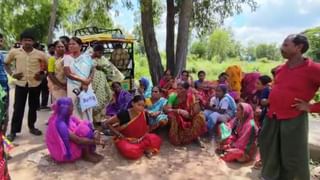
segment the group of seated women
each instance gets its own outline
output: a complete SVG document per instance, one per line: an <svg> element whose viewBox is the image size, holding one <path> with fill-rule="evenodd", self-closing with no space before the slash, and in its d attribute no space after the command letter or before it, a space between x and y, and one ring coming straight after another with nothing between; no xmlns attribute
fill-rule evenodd
<svg viewBox="0 0 320 180"><path fill-rule="evenodd" d="M187 71L182 72L181 77L173 79L170 71L166 71L158 86L153 87L151 82L146 78L141 78L139 88L135 94L130 93L122 88L120 82L115 82L111 85L114 95L112 102L106 108L107 119L102 123L102 127L109 129L114 137L115 146L120 154L127 159L138 159L144 155L149 158L158 153L162 142L161 138L152 131L165 126L169 127L168 135L170 143L174 145L185 145L195 142L204 147L199 138L207 134L218 143L217 153L226 161L234 161L245 162L253 159L257 148L258 124L255 118L255 112L262 103L262 110L266 111L267 104L265 95L271 80L263 76L259 76L256 83L257 90L255 98L258 103L247 104L229 94L228 76L227 72L220 74L218 81L213 82L205 81L205 71L198 72L199 80L192 82ZM60 98L54 107L54 113L50 116L46 139L49 152L53 159L59 162L68 162L83 158L96 163L103 157L95 153L95 145L105 145L105 142L101 140L99 131L94 131L93 126L88 121L83 121L72 115L73 104L70 98Z"/></svg>

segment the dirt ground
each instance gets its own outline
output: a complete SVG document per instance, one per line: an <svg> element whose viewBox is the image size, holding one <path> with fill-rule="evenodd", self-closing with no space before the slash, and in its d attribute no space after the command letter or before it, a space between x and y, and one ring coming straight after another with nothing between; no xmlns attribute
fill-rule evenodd
<svg viewBox="0 0 320 180"><path fill-rule="evenodd" d="M198 179L231 180L244 180L251 179L255 180L259 179L259 171L252 169L252 163L245 164L231 163L226 163L218 158L214 152L214 146L206 142L206 148L202 149L193 144L183 147L177 147L170 145L164 134L163 136L163 144L159 154L151 159L144 157L136 161L129 161L121 157L118 153L110 140L108 144L104 149L98 146L97 152L105 156L101 163L94 164L80 160L71 164L57 164L50 159L44 140L45 135L38 137L31 135L28 131L26 121L28 119L24 119L23 129L21 134L18 135L14 143L18 145L11 153L13 157L9 162L9 172L13 180L92 180L105 179L119 180L144 179L148 180L159 179L189 180ZM49 111L39 111L38 116L37 127L45 132L46 126L46 122L50 113ZM314 169L315 174L320 174L320 167ZM319 176L312 179L320 179ZM12 115L12 106L10 109Z"/></svg>
<svg viewBox="0 0 320 180"><path fill-rule="evenodd" d="M136 161L129 161L121 157L118 153L110 140L106 148L98 147L97 151L104 156L104 160L98 164L94 164L80 160L72 164L57 164L50 159L44 141L44 136L37 137L30 134L26 126L26 119L24 119L24 127L22 133L18 135L14 143L18 145L11 153L13 157L9 162L9 171L13 180L63 180L84 179L88 180L103 179L151 179L173 179L177 180L182 179L209 179L226 180L231 179L233 180L258 179L259 172L251 169L252 164L227 164L218 158L214 153L214 147L209 143L206 144L206 148L202 149L193 144L183 147L174 147L163 137L164 141L159 154L151 159L144 157ZM39 119L37 125L44 133L46 128L46 121L50 112L38 112Z"/></svg>

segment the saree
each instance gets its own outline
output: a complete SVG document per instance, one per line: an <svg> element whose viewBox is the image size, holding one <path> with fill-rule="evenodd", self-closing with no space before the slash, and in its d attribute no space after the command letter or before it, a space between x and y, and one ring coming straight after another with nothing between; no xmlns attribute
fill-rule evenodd
<svg viewBox="0 0 320 180"><path fill-rule="evenodd" d="M77 75L82 78L88 78L90 75L91 71L93 67L93 61L91 57L87 54L83 54L76 58L74 58L69 55L65 55L64 58L64 66L66 67L70 67L72 73L76 74ZM67 79L67 96L71 98L72 98L73 104L75 105L74 112L75 115L79 116L80 119L87 119L91 121L93 121L92 114L92 108L91 108L85 111L87 112L82 112L79 103L77 95L72 91L75 89L80 89L81 85L81 82L69 79ZM91 83L88 88L92 89Z"/></svg>
<svg viewBox="0 0 320 180"><path fill-rule="evenodd" d="M66 137L62 137L62 134L59 133L58 126L58 119L56 113L53 113L49 119L48 128L47 127L46 137L45 141L51 158L57 162L62 163L69 162L73 162L81 158L83 149L83 146L75 143L70 140L66 141L62 139L68 139L69 134L63 135ZM68 127L68 131L71 132L80 137L85 137L93 139L93 128L91 124L87 121L83 121L74 116L71 116L67 125ZM91 149L93 149L96 147L93 145L91 145Z"/></svg>
<svg viewBox="0 0 320 180"><path fill-rule="evenodd" d="M0 143L1 141L0 148L0 179L3 180L10 180L10 179L7 163L6 157L5 150L4 146L2 142L4 141L2 133L0 133Z"/></svg>
<svg viewBox="0 0 320 180"><path fill-rule="evenodd" d="M99 122L104 119L105 119L105 107L109 104L112 99L112 91L108 82L108 79L112 79L114 81L121 81L125 78L124 77L118 69L108 60L103 57L95 60L95 66L97 66L101 68L96 68L93 79L92 86L98 101L98 105L94 108L93 109L93 118L94 122Z"/></svg>
<svg viewBox="0 0 320 180"><path fill-rule="evenodd" d="M247 162L254 159L257 148L257 142L258 128L254 120L254 114L251 105L244 103L240 103L244 110L244 121L240 122L237 118L235 118L226 123L225 126L222 124L220 124L218 131L220 135L226 133L224 128L228 128L231 133L229 137L224 137L224 139L221 138L220 149L226 152L222 158L222 159L228 162L235 161L241 159L241 162Z"/></svg>
<svg viewBox="0 0 320 180"><path fill-rule="evenodd" d="M115 139L115 145L119 153L125 158L135 160L140 158L146 151L154 153L158 153L159 152L162 141L160 137L154 134L150 133L148 133L149 129L148 125L147 124L146 114L142 111L140 114L133 118L127 123L123 125L121 125L119 129L121 134L122 134L126 137L125 138L121 138Z"/></svg>
<svg viewBox="0 0 320 180"><path fill-rule="evenodd" d="M162 97L157 101L158 102L152 103L151 98L147 99L146 98L146 103L147 109L149 113L160 112L160 114L158 116L154 117L149 117L149 125L151 126L164 125L168 123L168 118L166 114L164 114L163 109L164 107L167 103L167 99L166 99Z"/></svg>
<svg viewBox="0 0 320 180"><path fill-rule="evenodd" d="M119 95L114 94L113 99L113 100L106 108L106 115L109 116L113 116L117 114L121 111L127 109L127 108L130 103L132 99L132 94L124 90L121 90L120 94L119 92Z"/></svg>
<svg viewBox="0 0 320 180"><path fill-rule="evenodd" d="M189 112L192 118L187 119L175 112L168 113L168 117L170 122L169 141L174 145L183 145L188 144L195 140L207 131L206 123L205 118L203 112L194 112L195 105L198 103L194 94L189 89L186 96L186 100L182 103L178 98L176 93L170 94L168 101L168 105L172 105L172 107L176 109L176 108L183 109Z"/></svg>
<svg viewBox="0 0 320 180"><path fill-rule="evenodd" d="M246 103L253 104L254 102L254 98L256 91L256 84L259 79L260 75L261 74L257 72L254 72L250 73L246 73L244 77L241 82L241 98L245 100Z"/></svg>
<svg viewBox="0 0 320 180"><path fill-rule="evenodd" d="M215 95L215 91L213 87L217 85L215 82L206 81L202 82L201 82L198 80L194 82L195 88L197 90L196 94L199 99L200 102L202 106L207 106L205 105L209 104L211 97L213 97ZM200 87L204 84L208 86L209 87Z"/></svg>
<svg viewBox="0 0 320 180"><path fill-rule="evenodd" d="M228 79L228 83L230 88L229 91L232 92L231 94L234 99L237 100L240 98L241 85L242 75L242 70L240 66L236 65L232 65L227 68L225 72L227 73L229 78Z"/></svg>
<svg viewBox="0 0 320 180"><path fill-rule="evenodd" d="M66 78L64 74L63 66L63 58L57 58L59 59L53 58L49 58L48 63L48 72L51 73L55 73L55 76L61 83L66 84ZM66 97L67 95L67 91L59 86L54 84L49 77L47 77L48 85L48 89L52 96L52 101L53 103L58 99L62 97Z"/></svg>

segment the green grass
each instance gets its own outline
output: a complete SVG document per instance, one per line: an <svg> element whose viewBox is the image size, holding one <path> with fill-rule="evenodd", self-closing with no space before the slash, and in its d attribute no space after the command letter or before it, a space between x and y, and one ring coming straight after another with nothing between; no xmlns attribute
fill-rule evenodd
<svg viewBox="0 0 320 180"><path fill-rule="evenodd" d="M231 65L239 65L244 72L249 72L258 71L262 73L262 74L271 75L271 69L282 63L283 62L277 61L272 61L265 59L261 59L254 62L241 61L237 58L229 59L223 62L224 63L219 63L213 59L212 61L197 58L189 54L187 62L187 68L191 73L195 80L198 71L203 70L207 73L207 80L216 80L218 76L221 72L224 72L227 67ZM147 58L144 56L139 55L135 55L135 78L137 79L143 76L150 77ZM163 64L165 67L165 57L166 56L162 55Z"/></svg>

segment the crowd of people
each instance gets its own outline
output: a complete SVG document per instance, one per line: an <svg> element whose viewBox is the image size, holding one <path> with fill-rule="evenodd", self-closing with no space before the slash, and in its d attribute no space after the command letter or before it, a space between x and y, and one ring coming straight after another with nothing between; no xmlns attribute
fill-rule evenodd
<svg viewBox="0 0 320 180"><path fill-rule="evenodd" d="M46 107L46 103L40 104L40 91L42 102L46 100L43 84L47 86L51 95L52 112L48 120L45 139L51 158L58 162L73 162L81 158L93 162L100 162L104 157L95 152L96 145L106 146L106 142L100 137L105 134L114 136L114 144L120 154L127 159L139 159L144 155L149 158L159 153L163 139L156 133L158 129L168 130L169 143L181 146L196 142L202 149L205 145L202 139L207 139L216 144L216 153L222 159L228 162L243 162L255 161L254 168L262 168L262 177L266 179L309 179L308 152L308 112L320 112L320 104L308 104L320 87L320 65L303 56L309 46L307 38L301 34L290 35L284 41L281 48L282 55L288 61L272 70L273 78L255 71L246 73L237 65L232 65L219 75L216 80L207 80L205 71L198 71L198 80L194 81L186 69L175 78L169 69L165 71L162 79L155 86L147 77L141 77L135 92L130 92L122 87L121 82L125 77L104 55L104 46L99 44L95 45L92 53L82 52L82 42L80 38L64 36L48 47L48 54L34 48L35 37L29 29L20 35L21 48L11 48L5 60L1 55L0 81L2 89L6 92L4 110L8 112L9 96L9 88L6 73L16 79L13 112L10 132L7 136L10 141L14 141L17 133L21 132L23 118L27 96L29 101L28 126L31 134L39 136L43 133L35 127L37 116L37 109ZM82 92L93 92L97 102L94 106L84 109L79 105ZM8 120L8 113L6 113L2 121L2 133L5 134ZM8 177L6 166L2 166L2 177ZM15 64L12 71L11 64Z"/></svg>

